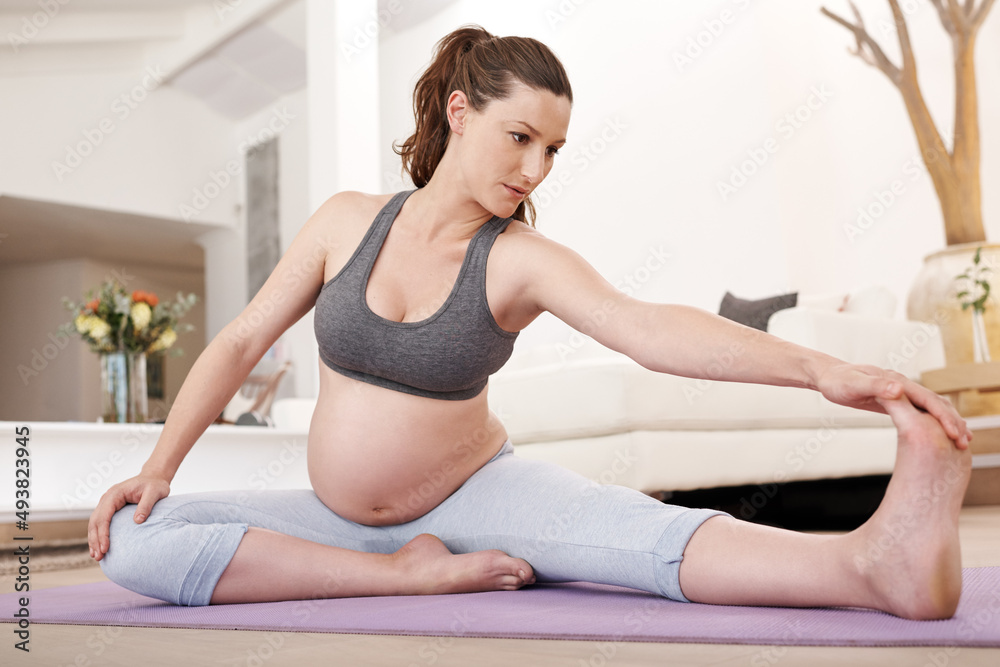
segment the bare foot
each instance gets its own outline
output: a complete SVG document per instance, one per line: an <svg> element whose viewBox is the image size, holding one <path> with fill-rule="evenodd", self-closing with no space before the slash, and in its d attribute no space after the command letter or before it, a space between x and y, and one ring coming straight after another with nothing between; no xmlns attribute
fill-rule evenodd
<svg viewBox="0 0 1000 667"><path fill-rule="evenodd" d="M444 594L518 589L535 581L534 573L530 565L522 559L512 557L499 550L491 550L462 554L452 554L440 539L427 533L417 536L390 556L398 564L401 577L398 594Z"/></svg>
<svg viewBox="0 0 1000 667"><path fill-rule="evenodd" d="M936 419L917 410L904 398L883 403L898 429L899 437L895 467L883 501L872 518L851 535L857 542L853 565L866 582L872 597L872 606L904 618L917 619L949 619L955 612L961 593L961 563L958 530L959 512L970 475L971 457L969 450L959 450L946 435Z"/></svg>

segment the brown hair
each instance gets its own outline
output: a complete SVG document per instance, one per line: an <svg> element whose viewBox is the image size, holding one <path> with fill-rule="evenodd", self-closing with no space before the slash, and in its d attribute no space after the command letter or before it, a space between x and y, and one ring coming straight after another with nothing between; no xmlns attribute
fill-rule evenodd
<svg viewBox="0 0 1000 667"><path fill-rule="evenodd" d="M392 147L402 158L403 168L418 188L427 184L444 155L450 134L446 113L447 100L452 91L458 90L465 93L473 110L480 111L491 101L505 99L510 93L513 82L520 82L532 88L549 91L558 96L565 96L572 104L572 91L566 72L557 57L543 44L535 39L515 36L495 37L478 25L468 25L453 31L437 43L433 60L416 84L413 99L415 133L401 144ZM518 206L512 217L534 226L535 210L529 197Z"/></svg>

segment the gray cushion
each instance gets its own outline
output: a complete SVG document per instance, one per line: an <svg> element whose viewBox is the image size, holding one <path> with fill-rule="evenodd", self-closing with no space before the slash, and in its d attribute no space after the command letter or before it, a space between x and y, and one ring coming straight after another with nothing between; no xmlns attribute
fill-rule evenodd
<svg viewBox="0 0 1000 667"><path fill-rule="evenodd" d="M719 315L726 318L763 331L767 330L768 321L774 313L787 308L795 307L797 303L797 293L792 293L756 300L747 300L736 297L727 291L720 304Z"/></svg>

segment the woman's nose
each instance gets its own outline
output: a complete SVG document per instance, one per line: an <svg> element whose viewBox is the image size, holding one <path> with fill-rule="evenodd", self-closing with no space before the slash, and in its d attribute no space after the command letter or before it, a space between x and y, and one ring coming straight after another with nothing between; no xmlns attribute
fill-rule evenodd
<svg viewBox="0 0 1000 667"><path fill-rule="evenodd" d="M546 158L544 150L538 153L531 151L526 155L522 165L522 176L531 183L536 184L541 181L545 173L545 164Z"/></svg>

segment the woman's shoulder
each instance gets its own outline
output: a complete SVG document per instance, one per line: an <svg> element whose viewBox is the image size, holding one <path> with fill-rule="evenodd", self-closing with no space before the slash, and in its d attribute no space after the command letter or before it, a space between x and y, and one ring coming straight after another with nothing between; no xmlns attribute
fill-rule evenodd
<svg viewBox="0 0 1000 667"><path fill-rule="evenodd" d="M317 211L322 217L331 217L340 219L347 218L365 217L372 219L391 199L397 193L383 194L371 194L358 191L341 191L331 196L321 205Z"/></svg>
<svg viewBox="0 0 1000 667"><path fill-rule="evenodd" d="M504 232L498 235L491 254L497 258L499 264L509 267L519 267L524 270L526 278L537 279L539 272L549 267L562 264L565 260L578 257L578 254L569 247L547 236L542 232L518 220L511 220Z"/></svg>
<svg viewBox="0 0 1000 667"><path fill-rule="evenodd" d="M551 239L535 228L514 218L497 238L497 243L502 247L506 246L513 252L523 252L527 251L538 253L558 252L560 248L566 247Z"/></svg>

